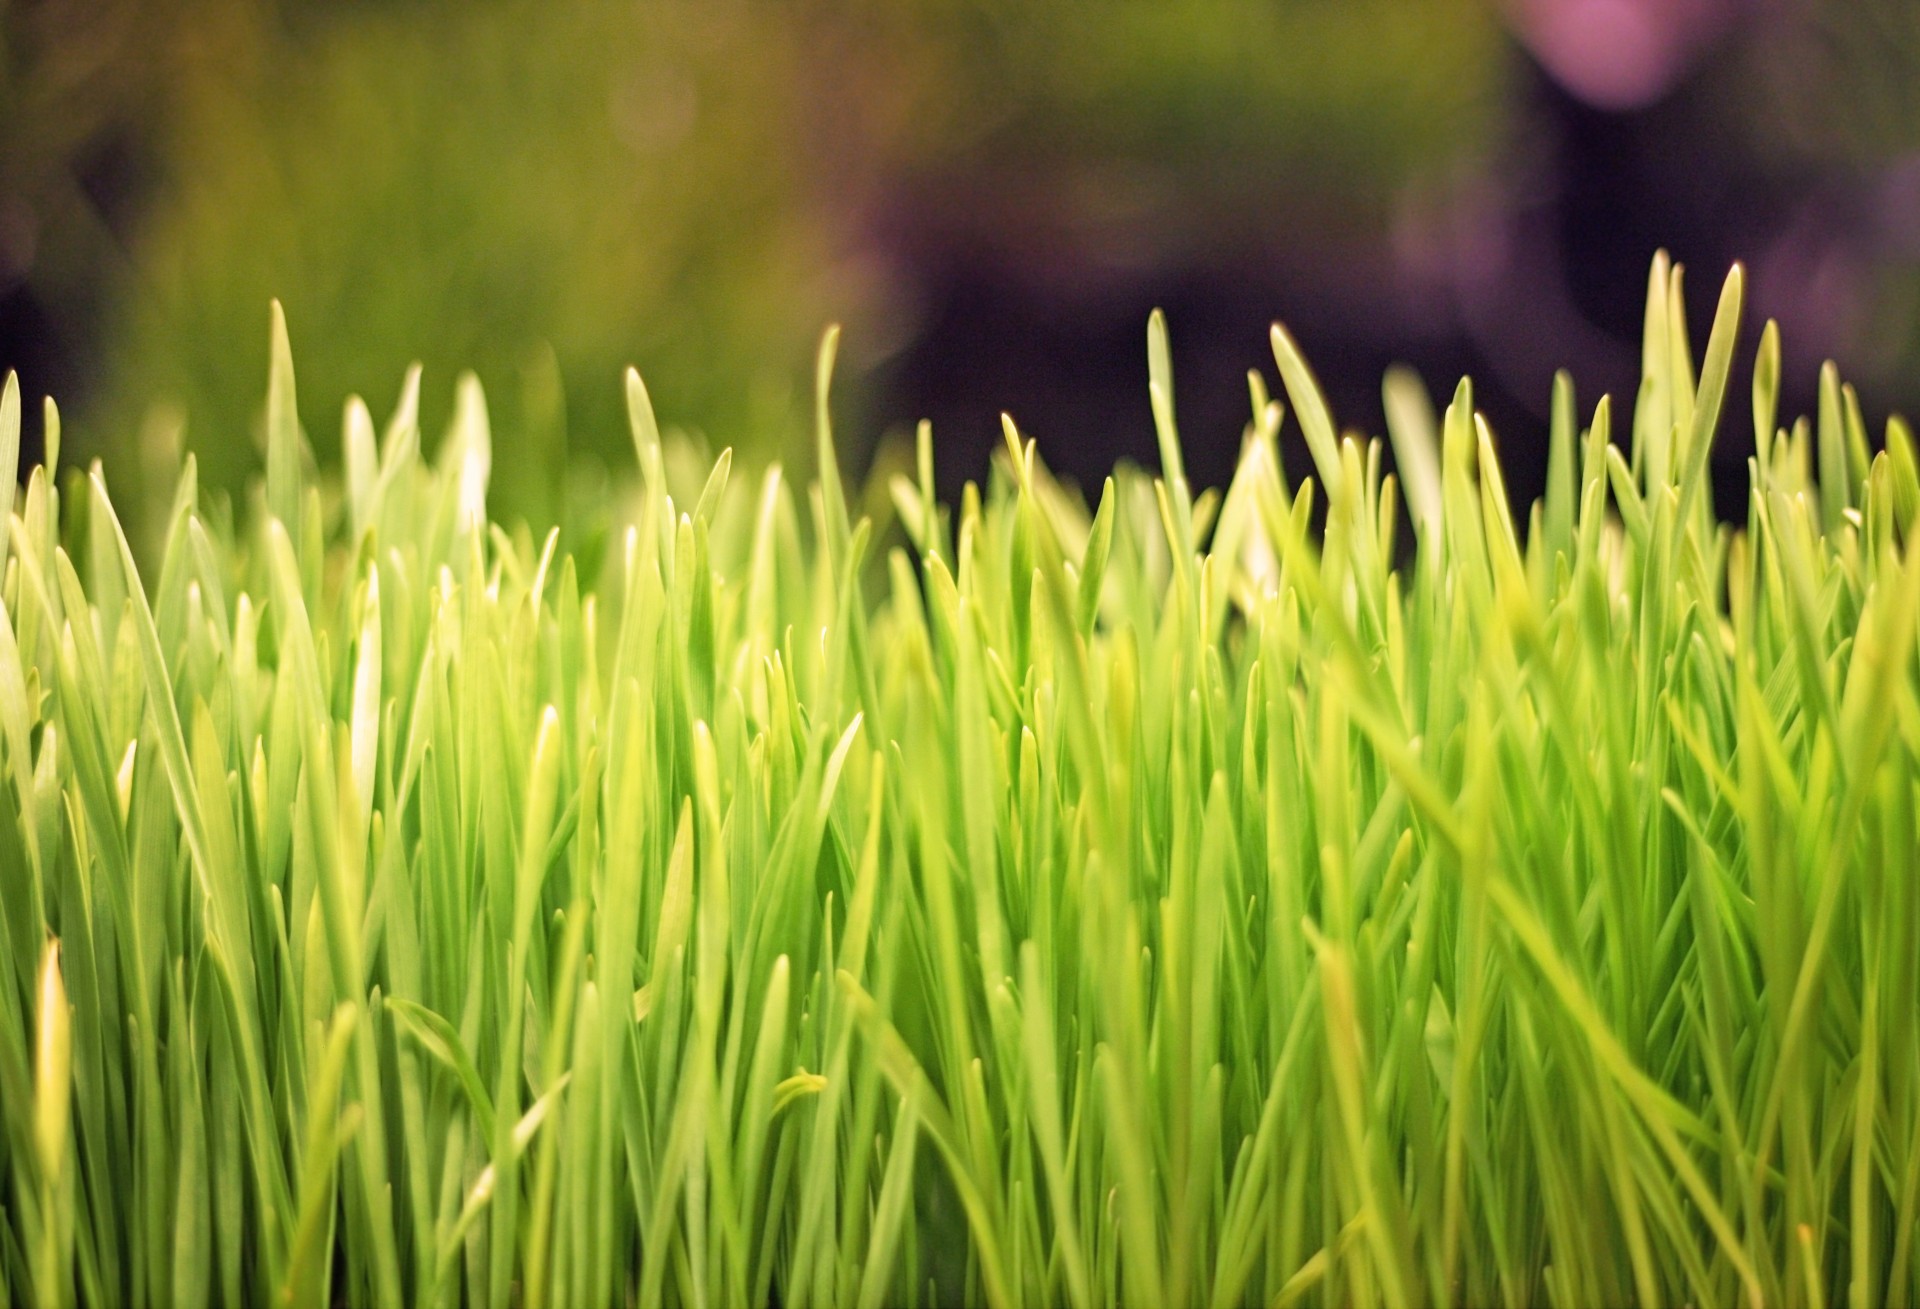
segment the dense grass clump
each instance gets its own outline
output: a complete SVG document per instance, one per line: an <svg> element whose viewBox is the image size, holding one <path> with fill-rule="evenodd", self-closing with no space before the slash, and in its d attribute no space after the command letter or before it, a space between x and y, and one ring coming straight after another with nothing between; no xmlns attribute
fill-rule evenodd
<svg viewBox="0 0 1920 1309"><path fill-rule="evenodd" d="M1276 328L1275 360L1319 477L1289 488L1276 453L1284 416L1257 376L1239 471L1223 496L1193 494L1183 475L1163 328L1148 333L1162 476L1120 470L1087 510L1014 430L987 486L940 505L923 430L918 473L865 500L886 522L852 522L828 434L822 357L819 481L797 496L778 471L681 487L637 376L628 391L643 487L595 569L487 522L488 423L471 382L435 463L423 460L411 384L384 436L350 403L338 487L307 473L284 334L276 331L264 494L243 531L184 474L155 566L140 578L97 475L56 486L57 433L7 521L0 649L0 1304L1053 1305L1903 1304L1920 1290L1920 676L1920 477L1904 426L1873 454L1854 398L1826 371L1817 422L1776 430L1777 337L1760 338L1745 528L1716 522L1706 474L1735 346L1742 278L1729 278L1697 378L1674 268L1653 272L1642 385L1623 445L1605 398L1583 423L1565 381L1554 396L1549 490L1520 532L1466 383L1438 419L1410 378L1388 379L1395 478L1379 442L1339 436L1293 343ZM0 436L11 469L20 407L9 387Z"/></svg>

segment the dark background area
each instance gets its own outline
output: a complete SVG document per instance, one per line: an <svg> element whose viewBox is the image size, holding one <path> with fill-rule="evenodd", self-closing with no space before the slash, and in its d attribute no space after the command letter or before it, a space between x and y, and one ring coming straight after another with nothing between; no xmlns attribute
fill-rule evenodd
<svg viewBox="0 0 1920 1309"><path fill-rule="evenodd" d="M810 350L825 321L847 323L836 399L848 459L921 416L933 419L943 495L983 473L1006 409L1064 474L1094 484L1116 459L1154 460L1144 369L1144 321L1157 305L1172 323L1179 421L1195 481L1224 482L1247 415L1246 369L1273 370L1265 329L1283 319L1308 353L1344 426L1380 433L1380 374L1406 361L1441 399L1465 373L1500 439L1514 496L1538 495L1552 371L1572 370L1583 415L1603 391L1631 404L1648 263L1661 246L1686 265L1696 349L1729 263L1749 264L1748 347L1766 316L1782 320L1786 417L1811 409L1818 362L1831 356L1859 388L1871 422L1920 402L1920 6L1883 0L1554 0L1031 6L956 0L792 5L584 3L574 18L509 0L345 4L5 1L0 19L0 363L63 404L72 459L104 456L117 487L194 449L210 482L236 490L255 470L268 295L287 302L306 424L324 459L350 389L384 413L409 358L427 359L429 421L445 414L455 368L478 368L495 407L496 440L533 472L496 481L496 512L554 515L553 463L623 459L618 368L639 364L665 417L751 456L803 459ZM1740 506L1747 451L1744 358L1714 463L1721 512ZM1307 472L1300 442L1284 441L1295 475Z"/></svg>

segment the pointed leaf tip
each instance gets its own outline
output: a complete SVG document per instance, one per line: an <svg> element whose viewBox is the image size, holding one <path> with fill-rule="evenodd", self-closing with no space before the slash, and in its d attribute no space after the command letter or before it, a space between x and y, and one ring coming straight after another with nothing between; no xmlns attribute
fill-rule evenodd
<svg viewBox="0 0 1920 1309"><path fill-rule="evenodd" d="M382 436L380 454L383 466L398 457L402 442L418 443L418 415L420 390L423 367L419 361L415 361L407 368L397 402Z"/></svg>
<svg viewBox="0 0 1920 1309"><path fill-rule="evenodd" d="M824 330L816 359L816 389L823 400L829 389L841 334L841 326L837 323L831 323Z"/></svg>
<svg viewBox="0 0 1920 1309"><path fill-rule="evenodd" d="M1330 411L1317 382L1299 347L1283 325L1277 322L1270 326L1270 344L1286 390L1323 483L1330 497L1339 492L1341 479L1337 436Z"/></svg>
<svg viewBox="0 0 1920 1309"><path fill-rule="evenodd" d="M625 388L630 428L642 469L648 466L648 452L659 449L660 441L659 428L648 390L638 370L630 365L625 372Z"/></svg>
<svg viewBox="0 0 1920 1309"><path fill-rule="evenodd" d="M50 481L54 479L58 472L61 449L62 425L58 408L52 397L48 396L44 399L43 414L43 463ZM16 482L17 478L17 463L16 459Z"/></svg>
<svg viewBox="0 0 1920 1309"><path fill-rule="evenodd" d="M1763 329L1754 365L1752 384L1752 404L1756 449L1764 453L1772 440L1777 418L1778 389L1781 365L1781 349L1777 322L1769 318Z"/></svg>
<svg viewBox="0 0 1920 1309"><path fill-rule="evenodd" d="M1163 311L1156 308L1149 316L1148 338L1149 391L1163 471L1170 489L1178 493L1176 498L1185 499L1188 495L1182 450L1179 442L1174 410L1174 388L1167 323Z"/></svg>
<svg viewBox="0 0 1920 1309"><path fill-rule="evenodd" d="M301 497L299 447L300 439L295 382L286 317L280 300L270 301L270 355L266 423L267 449L267 494L270 514L291 526L296 526Z"/></svg>
<svg viewBox="0 0 1920 1309"><path fill-rule="evenodd" d="M490 425L483 388L478 376L469 371L462 374L456 384L455 434L459 449L457 519L458 531L484 530L487 521L486 501L491 472L492 448Z"/></svg>
<svg viewBox="0 0 1920 1309"><path fill-rule="evenodd" d="M1002 411L1000 415L1000 422L1004 445L1012 461L1013 470L1017 478L1024 484L1022 442L1016 422L1008 412Z"/></svg>
<svg viewBox="0 0 1920 1309"><path fill-rule="evenodd" d="M823 334L816 361L816 448L818 485L824 507L830 557L837 562L844 558L850 534L849 519L833 441L830 412L830 389L840 334L840 325L831 323Z"/></svg>
<svg viewBox="0 0 1920 1309"><path fill-rule="evenodd" d="M1726 278L1716 311L1692 409L1685 464L1680 489L1682 521L1696 496L1711 496L1705 487L1709 453L1727 386L1743 308L1744 290L1744 268L1736 261Z"/></svg>
<svg viewBox="0 0 1920 1309"><path fill-rule="evenodd" d="M0 393L0 478L4 478L4 484L0 484L0 565L5 565L5 525L11 515L17 489L21 411L20 391L17 374L9 370Z"/></svg>
<svg viewBox="0 0 1920 1309"><path fill-rule="evenodd" d="M1157 307L1150 312L1148 328L1149 375L1151 384L1159 386L1170 407L1173 401L1173 383L1170 356L1170 344L1166 317L1163 310Z"/></svg>
<svg viewBox="0 0 1920 1309"><path fill-rule="evenodd" d="M1440 526L1443 500L1439 453L1439 421L1431 398L1421 377L1407 365L1397 364L1388 369L1383 379L1382 394L1388 434L1411 516L1418 530L1425 532Z"/></svg>
<svg viewBox="0 0 1920 1309"><path fill-rule="evenodd" d="M67 1151L71 1109L71 1019L61 963L59 938L49 938L43 952L36 1009L35 1088L33 1120L38 1162L49 1178L61 1175Z"/></svg>

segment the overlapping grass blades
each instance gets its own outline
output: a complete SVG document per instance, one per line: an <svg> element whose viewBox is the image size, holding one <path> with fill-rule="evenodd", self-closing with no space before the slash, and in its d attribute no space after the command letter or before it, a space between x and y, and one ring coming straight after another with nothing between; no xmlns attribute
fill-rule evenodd
<svg viewBox="0 0 1920 1309"><path fill-rule="evenodd" d="M490 439L477 383L432 465L415 430L416 374L381 440L363 406L348 406L343 490L306 474L288 350L276 317L265 495L244 532L184 474L156 568L140 578L98 476L56 482L57 428L8 525L0 643L0 1304L1059 1305L1906 1304L1920 1285L1920 804L1916 454L1900 423L1872 453L1857 402L1828 370L1816 423L1776 430L1777 337L1767 329L1755 368L1753 490L1742 531L1717 524L1706 479L1740 320L1741 273L1729 278L1696 380L1675 268L1653 268L1643 382L1623 448L1604 398L1582 427L1570 382L1555 390L1548 492L1520 531L1466 383L1440 416L1407 375L1387 381L1399 486L1377 442L1341 437L1289 337L1272 345L1319 477L1289 488L1276 453L1284 416L1260 381L1233 485L1194 498L1182 472L1163 325L1150 326L1149 375L1165 478L1120 469L1089 512L1013 427L989 485L940 504L923 429L918 478L892 481L890 522L853 521L833 459L822 354L819 479L798 496L776 468L748 488L723 456L704 485L679 486L638 376L627 379L642 488L602 575L484 518ZM18 393L0 407L6 467L17 458Z"/></svg>

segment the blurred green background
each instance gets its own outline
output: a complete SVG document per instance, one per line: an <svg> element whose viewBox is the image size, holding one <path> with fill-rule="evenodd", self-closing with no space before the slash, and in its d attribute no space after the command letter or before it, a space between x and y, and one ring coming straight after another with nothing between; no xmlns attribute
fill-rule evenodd
<svg viewBox="0 0 1920 1309"><path fill-rule="evenodd" d="M269 296L286 303L307 429L322 460L333 456L344 397L359 391L383 418L410 360L425 362L428 430L446 418L458 369L477 370L495 413L495 512L544 524L562 515L568 481L627 467L619 370L638 364L666 421L751 457L802 461L812 351L826 322L845 324L837 409L853 463L899 425L933 417L946 493L983 469L1001 408L1013 410L1054 463L1083 478L1151 449L1140 344L1147 309L1170 309L1186 436L1198 477L1223 477L1238 445L1246 367L1263 362L1265 322L1286 318L1317 362L1343 419L1377 431L1379 369L1408 358L1440 389L1471 370L1530 493L1529 451L1553 367L1571 365L1584 390L1631 394L1644 267L1662 243L1711 283L1734 256L1751 261L1757 309L1784 319L1792 402L1832 353L1875 407L1912 406L1920 387L1920 7L1904 0L1317 0L1016 3L1011 0L585 0L577 5L504 0L0 0L0 363L62 401L73 454L105 457L118 495L166 485L184 447L214 485L237 490L257 469Z"/></svg>

